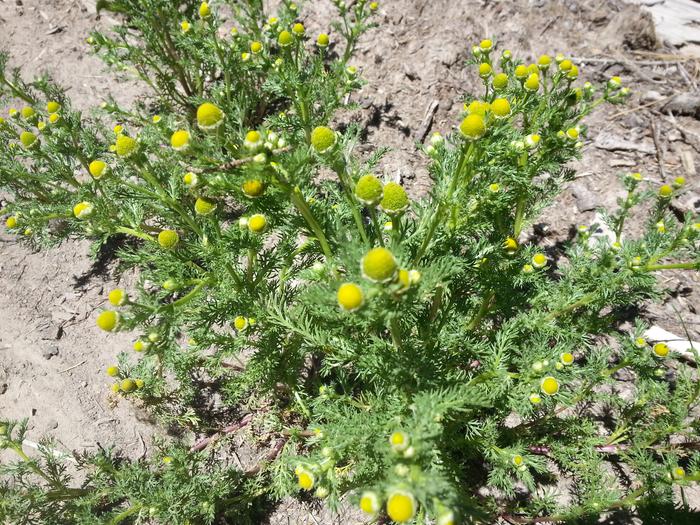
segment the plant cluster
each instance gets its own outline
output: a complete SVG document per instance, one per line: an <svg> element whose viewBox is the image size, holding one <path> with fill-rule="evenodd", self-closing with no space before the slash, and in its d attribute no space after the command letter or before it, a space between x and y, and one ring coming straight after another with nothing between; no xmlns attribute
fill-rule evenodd
<svg viewBox="0 0 700 525"><path fill-rule="evenodd" d="M463 113L446 136L436 132L424 148L434 186L424 199L411 198L402 184L375 175L383 148L364 159L353 151L365 130L336 124L334 117L364 82L350 62L357 39L372 26L377 2L334 0L338 19L327 34L308 35L295 4L284 0L275 16L267 16L260 0L197 3L181 0L102 0L98 7L119 13L123 21L111 34L93 33L86 43L113 68L134 71L150 90L132 109L107 100L91 117L80 113L61 89L45 77L27 83L0 60L0 87L6 97L21 105L0 122L0 186L12 196L3 211L7 229L37 248L75 237L94 240L95 254L108 243L117 244L120 268L138 270L138 286L109 292L109 305L95 317L99 330L133 332L134 341L105 372L114 379L111 394L146 406L166 423L211 436L197 443L163 442L147 461L128 461L109 451L73 457L83 475L77 488L62 457L46 441L32 458L23 449L25 425L7 420L0 427L0 447L16 452L20 460L2 467L0 518L16 523L214 523L218 518L255 521L252 503L305 492L335 508L346 497L371 519L407 523L491 523L500 517L516 523L588 519L608 510L653 505L657 516L684 503L684 488L700 479L699 384L695 368L679 360L665 343L647 344L640 319L627 332L620 327L632 308L659 295L657 271L700 268L700 223L670 213L669 203L685 190L681 177L658 188L638 172L622 176L628 194L605 219L615 239L595 234L600 225L582 226L558 247L543 249L526 231L574 176L567 163L578 156L587 133L583 119L599 105L623 103L630 91L616 76L602 86L579 82L579 68L564 56L546 56L529 65L485 39L472 48L467 62L477 68L483 95L465 97ZM224 435L244 427L254 428L255 445L265 449L264 461L243 471L227 459ZM224 398L228 421L241 420L215 434L199 400L213 389ZM626 234L628 220L646 220L641 236Z"/></svg>

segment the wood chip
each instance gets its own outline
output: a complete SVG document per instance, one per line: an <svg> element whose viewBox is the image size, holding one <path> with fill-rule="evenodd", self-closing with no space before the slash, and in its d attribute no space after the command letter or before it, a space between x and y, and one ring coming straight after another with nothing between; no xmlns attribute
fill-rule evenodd
<svg viewBox="0 0 700 525"><path fill-rule="evenodd" d="M436 112L439 106L439 102L437 100L433 100L429 105L426 111L425 115L421 124L416 132L415 136L415 140L420 143L422 143L427 135L432 125L433 119Z"/></svg>
<svg viewBox="0 0 700 525"><path fill-rule="evenodd" d="M596 138L593 145L597 148L612 151L636 151L641 153L650 155L655 153L654 145L646 141L632 141L621 138L618 133L608 132L600 132Z"/></svg>

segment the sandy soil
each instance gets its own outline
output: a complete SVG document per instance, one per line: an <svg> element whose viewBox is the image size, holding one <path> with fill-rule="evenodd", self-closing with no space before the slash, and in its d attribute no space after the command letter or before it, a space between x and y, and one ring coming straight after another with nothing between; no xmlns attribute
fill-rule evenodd
<svg viewBox="0 0 700 525"><path fill-rule="evenodd" d="M402 178L415 196L427 191L426 162L414 148L428 106L438 103L429 131L448 132L457 121L464 94L477 85L477 78L462 65L472 44L487 35L528 58L557 51L578 58L584 79L600 81L617 74L636 92L628 106L602 109L587 120L592 130L577 168L580 177L543 218L537 230L545 246L565 238L572 225L591 223L596 205L612 207L622 191L615 174L641 170L650 181L662 181L657 149L662 152L665 181L684 174L690 183L681 205L697 213L700 208L700 186L693 167L700 159L700 122L691 116L670 116L659 108L675 93L697 90L698 64L673 47L657 40L651 17L619 0L509 1L385 0L380 10L380 27L362 38L355 63L369 83L357 99L363 110L343 117L367 123L369 148L380 144L393 148L381 165L384 176ZM148 453L151 435L165 433L136 408L111 398L104 369L131 343L130 334L102 335L94 325L93 312L106 301L106 293L117 283L110 260L91 260L87 243L71 243L35 254L0 231L0 415L9 418L30 418L29 438L35 441L48 432L68 451L112 443L132 458ZM13 64L22 67L26 75L46 71L67 87L79 107L95 106L111 92L123 103L141 94L139 85L105 71L100 61L88 55L84 40L92 27L108 27L113 21L108 17L96 18L91 0L0 0L0 48L10 52ZM648 307L645 317L669 331L682 335L681 315L693 338L700 341L700 285L698 273L679 273L665 275L663 283L674 292L666 303ZM349 516L334 519L325 511L285 501L271 518L272 523L287 523L291 514L295 523L357 523ZM303 10L306 25L312 32L327 27L330 2L323 0ZM626 142L612 151L603 148L607 136ZM658 127L658 146L654 143L652 125Z"/></svg>

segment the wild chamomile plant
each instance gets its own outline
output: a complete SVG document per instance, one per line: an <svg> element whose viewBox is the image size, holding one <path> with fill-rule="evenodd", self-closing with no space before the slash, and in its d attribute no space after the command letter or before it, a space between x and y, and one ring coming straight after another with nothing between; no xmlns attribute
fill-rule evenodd
<svg viewBox="0 0 700 525"><path fill-rule="evenodd" d="M139 269L140 282L133 290L114 289L95 321L102 331L132 331L135 343L108 368L115 394L145 405L165 421L206 436L191 447L177 443L163 462L183 466L170 474L154 455L150 462L118 463L95 456L81 466L98 473L77 493L61 480L62 519L97 515L114 523L147 519L168 523L209 523L263 498L307 492L335 508L345 496L371 519L414 523L574 520L648 502L673 507L676 495L700 477L696 413L700 389L695 372L663 344L648 345L639 320L630 334L619 329L626 310L658 294L655 273L668 269L698 269L700 228L693 217L675 218L667 205L684 190L682 179L656 189L637 173L623 178L629 194L607 218L614 242L582 227L561 251L543 250L524 233L573 176L566 162L578 156L587 130L581 120L601 103L622 103L630 92L615 76L603 87L578 82L579 68L563 55L526 65L485 39L470 53L482 84L446 136L436 133L425 148L434 185L428 197L414 201L399 183L385 181L374 173L383 150L363 160L352 152L362 130L335 128L332 117L362 81L349 62L357 37L370 26L376 2L335 3L340 19L332 32L309 36L291 2L270 18L258 2L227 2L232 18L224 19L224 5L153 0L117 0L100 4L126 17L114 35L93 34L88 42L110 64L133 70L152 88L148 101L128 110L107 102L99 119L87 119L46 79L24 84L18 75L0 77L6 93L24 106L2 123L0 182L13 196L6 210L7 227L35 244L70 237L123 241L117 255L124 266ZM222 436L250 426L265 460L245 471L227 465ZM36 461L18 454L40 480L4 488L11 495L8 515L19 515L23 493L53 490ZM223 394L229 426L215 431L216 415L201 411L201 396ZM627 236L626 221L637 220L641 203L652 204L645 232L638 240ZM9 423L3 428L5 449L23 450ZM47 499L35 498L35 512L46 512ZM122 480L146 480L152 490ZM558 493L557 479L566 480L566 494Z"/></svg>

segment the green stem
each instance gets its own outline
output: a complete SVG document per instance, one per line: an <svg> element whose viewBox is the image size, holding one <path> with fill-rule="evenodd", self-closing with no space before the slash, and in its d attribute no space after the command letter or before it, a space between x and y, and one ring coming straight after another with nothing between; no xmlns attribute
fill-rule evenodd
<svg viewBox="0 0 700 525"><path fill-rule="evenodd" d="M376 234L380 246L384 247L384 241L382 231L377 217L376 210L373 206L369 206L369 212ZM393 228L393 223L392 226Z"/></svg>
<svg viewBox="0 0 700 525"><path fill-rule="evenodd" d="M0 75L0 82L1 82L8 86L15 96L23 100L29 104L32 105L36 104L37 101L21 90L3 75Z"/></svg>
<svg viewBox="0 0 700 525"><path fill-rule="evenodd" d="M179 307L185 305L197 296L203 288L203 287L211 283L208 279L204 279L197 284L192 290L182 297L170 304L170 306L175 307Z"/></svg>
<svg viewBox="0 0 700 525"><path fill-rule="evenodd" d="M200 237L204 236L203 232L196 223L189 215L182 205L170 197L165 189L155 176L154 176L144 168L140 172L141 176L155 189L161 201L178 213L193 231Z"/></svg>
<svg viewBox="0 0 700 525"><path fill-rule="evenodd" d="M133 505L114 517L109 523L109 525L117 525L123 521L130 516L138 512L143 508L143 504L137 504Z"/></svg>
<svg viewBox="0 0 700 525"><path fill-rule="evenodd" d="M590 303L596 298L596 294L592 292L585 295L580 299L569 305L558 310L553 311L548 314L545 318L545 320L550 321L557 318L559 316L577 309Z"/></svg>
<svg viewBox="0 0 700 525"><path fill-rule="evenodd" d="M153 242L157 242L155 238L143 232L127 227L120 226L116 228L115 232L133 236L147 241Z"/></svg>
<svg viewBox="0 0 700 525"><path fill-rule="evenodd" d="M227 262L226 261L225 266L228 272L231 276L235 282L237 286L239 291L243 289L243 284L238 274L231 264Z"/></svg>
<svg viewBox="0 0 700 525"><path fill-rule="evenodd" d="M53 487L58 490L62 490L66 488L61 484L47 475L24 451L21 444L14 444L10 446L22 459L33 472L42 478L46 481Z"/></svg>
<svg viewBox="0 0 700 525"><path fill-rule="evenodd" d="M253 283L253 271L256 258L256 253L255 249L251 247L252 248L248 248L247 265L246 276L248 283Z"/></svg>
<svg viewBox="0 0 700 525"><path fill-rule="evenodd" d="M623 360L617 365L608 369L601 371L601 375L608 377L611 376L618 371L630 365L632 363L631 362L627 360Z"/></svg>
<svg viewBox="0 0 700 525"><path fill-rule="evenodd" d="M468 148L463 147L448 191L447 198L439 203L436 211L431 220L428 231L413 261L413 265L416 266L425 253L430 243L444 212L447 202L451 201L455 190L459 181L459 177L468 159L472 156L475 149L475 143L471 141Z"/></svg>
<svg viewBox="0 0 700 525"><path fill-rule="evenodd" d="M297 208L304 218L318 240L327 259L332 259L332 253L326 237L320 225L316 220L311 211L299 188L298 187L291 190L290 195L291 201Z"/></svg>
<svg viewBox="0 0 700 525"><path fill-rule="evenodd" d="M393 343L395 347L398 351L402 351L403 347L403 344L400 327L396 318L392 318L390 321L390 332Z"/></svg>
<svg viewBox="0 0 700 525"><path fill-rule="evenodd" d="M481 305L478 311L474 317L469 323L466 328L466 329L470 331L474 330L479 323L487 313L490 307L490 305L496 294L492 291L485 295Z"/></svg>
<svg viewBox="0 0 700 525"><path fill-rule="evenodd" d="M685 263L676 263L659 265L653 264L647 264L644 269L646 271L671 270L672 269L700 269L700 262L687 262Z"/></svg>
<svg viewBox="0 0 700 525"><path fill-rule="evenodd" d="M514 225L513 238L517 240L522 230L524 215L526 200L526 195L522 194L518 199L516 206Z"/></svg>
<svg viewBox="0 0 700 525"><path fill-rule="evenodd" d="M621 239L621 235L626 217L627 217L627 213L630 207L631 199L633 192L632 190L627 193L626 199L622 207L619 218L618 218L615 230L616 242L619 243Z"/></svg>
<svg viewBox="0 0 700 525"><path fill-rule="evenodd" d="M364 244L369 245L369 239L361 216L359 210L359 204L353 192L353 188L351 183L351 179L346 168L345 162L344 161L342 167L335 170L338 176L346 198L350 208L359 234Z"/></svg>

